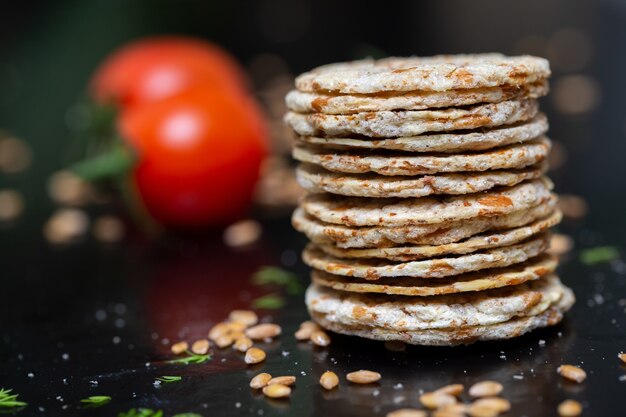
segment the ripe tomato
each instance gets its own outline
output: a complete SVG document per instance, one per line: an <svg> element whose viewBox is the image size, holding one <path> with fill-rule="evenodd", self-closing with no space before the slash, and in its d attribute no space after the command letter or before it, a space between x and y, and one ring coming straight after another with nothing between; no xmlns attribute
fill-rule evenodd
<svg viewBox="0 0 626 417"><path fill-rule="evenodd" d="M194 85L201 85L208 89L227 89L238 92L246 90L247 80L236 61L225 51L213 44L197 39L174 36L165 36L144 39L130 43L115 52L104 61L92 78L90 89L92 97L101 104L111 102L126 107L156 101L176 94Z"/></svg>
<svg viewBox="0 0 626 417"><path fill-rule="evenodd" d="M163 225L180 229L220 225L242 216L250 205L261 162L266 153L267 145L266 129L260 111L252 99L221 90L189 89L174 96L123 111L118 121L118 128L122 136L138 153L138 161L132 174L139 195L145 207L154 219Z"/></svg>

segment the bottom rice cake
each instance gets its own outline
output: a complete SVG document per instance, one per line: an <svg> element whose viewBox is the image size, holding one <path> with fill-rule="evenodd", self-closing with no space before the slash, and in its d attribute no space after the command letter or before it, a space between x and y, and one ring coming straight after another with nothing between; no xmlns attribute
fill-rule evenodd
<svg viewBox="0 0 626 417"><path fill-rule="evenodd" d="M339 333L377 340L398 340L409 344L447 346L472 343L479 340L497 340L517 337L534 329L554 325L561 321L564 313L570 309L575 300L574 293L553 274L537 281L513 287L469 294L429 297L413 297L354 294L329 289L312 284L307 291L306 304L313 319L326 329Z"/></svg>

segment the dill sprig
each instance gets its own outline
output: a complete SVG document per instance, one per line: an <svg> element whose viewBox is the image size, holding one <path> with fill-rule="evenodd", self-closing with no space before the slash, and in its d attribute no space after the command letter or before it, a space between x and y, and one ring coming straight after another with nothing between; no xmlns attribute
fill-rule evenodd
<svg viewBox="0 0 626 417"><path fill-rule="evenodd" d="M6 389L2 388L0 391L0 409L15 409L25 407L28 403L17 400L19 394L11 394L12 389Z"/></svg>
<svg viewBox="0 0 626 417"><path fill-rule="evenodd" d="M157 377L156 380L163 383L168 383L177 382L182 380L182 377L180 376L159 376L161 377Z"/></svg>
<svg viewBox="0 0 626 417"><path fill-rule="evenodd" d="M272 266L263 266L254 274L252 279L254 284L263 285L273 284L285 287L289 294L299 294L303 292L303 288L297 277L294 273L278 267Z"/></svg>
<svg viewBox="0 0 626 417"><path fill-rule="evenodd" d="M270 294L257 298L252 301L252 307L256 309L277 309L282 308L285 304L285 300L280 295L274 294Z"/></svg>
<svg viewBox="0 0 626 417"><path fill-rule="evenodd" d="M163 417L163 410L155 410L144 408L134 408L124 412L118 413L118 417Z"/></svg>
<svg viewBox="0 0 626 417"><path fill-rule="evenodd" d="M593 265L610 262L616 259L620 256L619 252L617 248L612 246L602 246L598 247L586 249L580 251L580 261L587 265Z"/></svg>
<svg viewBox="0 0 626 417"><path fill-rule="evenodd" d="M190 351L186 351L187 356L170 360L166 363L175 364L183 364L187 365L192 364L200 364L208 361L212 359L212 356L209 354L202 354L204 355L195 354Z"/></svg>
<svg viewBox="0 0 626 417"><path fill-rule="evenodd" d="M110 402L112 398L110 396L106 396L100 395L102 396L91 396L80 400L80 402L91 408L100 407Z"/></svg>

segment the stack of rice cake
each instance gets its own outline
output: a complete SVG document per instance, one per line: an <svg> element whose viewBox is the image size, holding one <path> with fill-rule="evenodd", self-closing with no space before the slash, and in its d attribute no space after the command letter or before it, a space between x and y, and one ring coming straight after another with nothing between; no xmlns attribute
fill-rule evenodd
<svg viewBox="0 0 626 417"><path fill-rule="evenodd" d="M530 56L508 57L494 54L368 60L322 66L296 78L296 88L285 97L289 110L284 120L297 133L293 157L301 162L297 170L298 181L309 193L293 213L292 224L312 241L303 252L303 259L312 269L312 283L305 296L311 317L323 327L336 332L380 340L394 340L423 345L452 345L515 337L536 328L557 324L574 302L574 295L555 275L557 260L545 252L549 246L549 230L561 220L551 182L545 175L551 143L545 135L549 127L545 115L539 112L537 99L548 93L549 63L544 59Z"/></svg>

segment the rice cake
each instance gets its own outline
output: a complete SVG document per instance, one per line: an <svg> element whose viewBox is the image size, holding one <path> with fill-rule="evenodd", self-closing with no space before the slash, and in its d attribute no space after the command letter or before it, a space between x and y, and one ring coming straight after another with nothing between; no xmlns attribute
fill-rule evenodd
<svg viewBox="0 0 626 417"><path fill-rule="evenodd" d="M379 259L373 259L335 258L325 253L313 244L309 244L303 252L303 260L309 266L332 274L366 279L367 280L377 280L384 277L412 277L437 279L479 270L500 267L504 267L523 262L544 252L548 249L550 240L549 234L544 233L527 241L510 246L500 247L458 256L450 256L439 258L405 262L398 263Z"/></svg>
<svg viewBox="0 0 626 417"><path fill-rule="evenodd" d="M547 79L541 79L534 83L518 85L502 85L491 87L442 91L426 91L392 92L368 94L333 94L318 92L305 92L297 90L290 91L285 98L286 105L290 110L300 113L349 114L363 112L409 110L421 110L433 108L465 106L480 103L493 103L517 99L530 98L535 99L546 95L549 90Z"/></svg>
<svg viewBox="0 0 626 417"><path fill-rule="evenodd" d="M460 255L491 248L513 245L540 233L560 223L563 215L560 211L556 210L549 215L524 226L500 231L494 231L479 235L457 242L440 245L426 245L391 247L369 248L360 249L342 248L332 244L317 244L319 248L329 255L340 258L381 259L400 262L404 262L455 254Z"/></svg>
<svg viewBox="0 0 626 417"><path fill-rule="evenodd" d="M551 73L547 59L527 55L507 57L501 54L442 55L429 57L410 57L406 58L392 57L378 60L368 59L320 66L297 77L295 83L297 89L301 91L317 91L347 94L368 94L386 91L444 91L498 86L503 85L520 86L548 78Z"/></svg>
<svg viewBox="0 0 626 417"><path fill-rule="evenodd" d="M433 133L414 136L388 139L356 138L341 138L306 136L296 136L296 142L304 144L316 145L324 149L347 150L351 149L376 150L381 149L398 151L419 152L459 153L466 151L478 151L527 141L544 135L547 131L549 126L545 114L541 113L529 121L497 127L492 129L462 132L456 132L433 134Z"/></svg>
<svg viewBox="0 0 626 417"><path fill-rule="evenodd" d="M392 247L401 244L430 245L443 245L459 241L483 232L518 227L544 217L552 213L556 205L557 198L553 195L547 202L519 211L491 217L479 216L474 218L440 223L389 227L380 226L360 227L353 227L322 222L314 217L309 215L300 207L295 210L292 217L292 224L295 229L303 233L313 242L319 244L333 244L341 248L375 248Z"/></svg>
<svg viewBox="0 0 626 417"><path fill-rule="evenodd" d="M432 110L363 112L350 115L328 115L320 113L305 114L288 112L283 119L297 134L305 136L313 136L320 135L334 137L339 137L355 135L390 138L419 135L428 132L435 132L493 127L529 120L536 116L538 112L538 104L536 100L529 99L480 104L465 108L451 108Z"/></svg>

